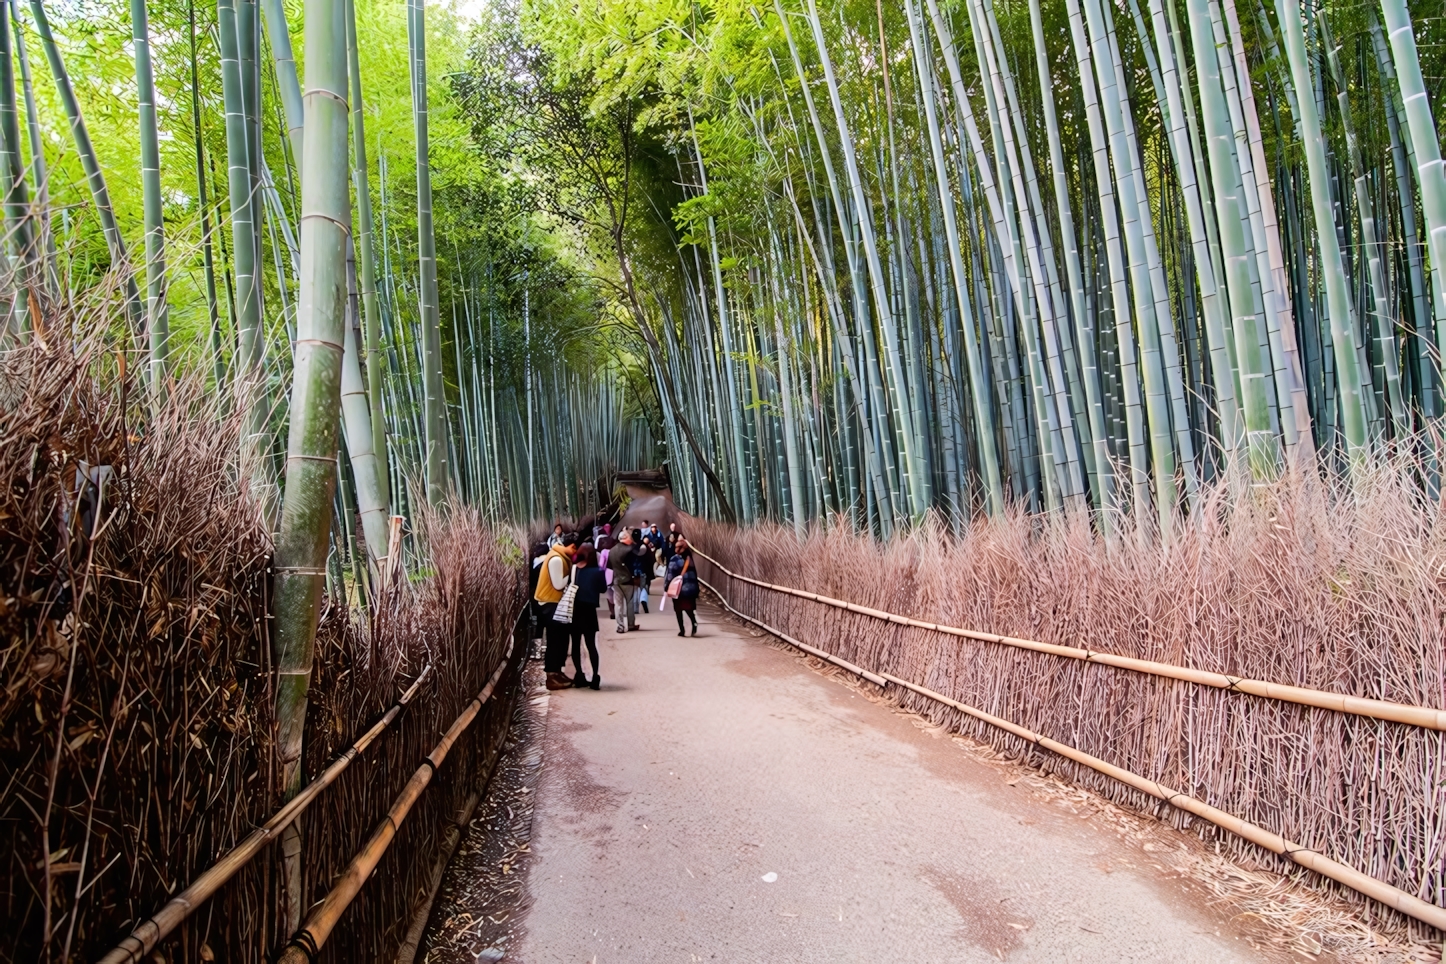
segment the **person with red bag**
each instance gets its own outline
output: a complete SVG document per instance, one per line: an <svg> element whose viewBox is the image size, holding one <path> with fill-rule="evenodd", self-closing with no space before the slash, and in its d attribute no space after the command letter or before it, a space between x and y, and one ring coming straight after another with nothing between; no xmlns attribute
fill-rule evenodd
<svg viewBox="0 0 1446 964"><path fill-rule="evenodd" d="M692 552L685 538L679 535L675 544L675 553L668 562L666 573L666 595L673 600L678 626L678 636L684 637L684 612L691 621L692 635L697 637L698 629L696 614L696 606L699 593L699 583Z"/></svg>

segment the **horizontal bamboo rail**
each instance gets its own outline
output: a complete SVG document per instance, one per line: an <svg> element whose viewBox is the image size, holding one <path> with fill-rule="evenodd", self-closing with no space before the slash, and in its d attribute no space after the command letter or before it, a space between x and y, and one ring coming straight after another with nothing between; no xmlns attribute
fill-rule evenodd
<svg viewBox="0 0 1446 964"><path fill-rule="evenodd" d="M469 727L491 695L511 660L514 645L510 642L506 653L484 687L467 705L413 774L361 851L354 857L331 890L309 916L300 931L293 937L277 960L277 964L310 964L329 938L346 909L370 877L412 808L444 761L453 745Z"/></svg>
<svg viewBox="0 0 1446 964"><path fill-rule="evenodd" d="M130 935L101 959L100 964L136 964L254 857L262 848L275 839L328 787L391 725L433 671L429 664L417 678L380 719L328 765L321 775L280 808L269 820L204 872L187 888L169 901L153 916L135 928Z"/></svg>
<svg viewBox="0 0 1446 964"><path fill-rule="evenodd" d="M882 673L888 681L946 705L1094 770L1208 821L1267 850L1285 856L1299 865L1334 880L1419 921L1446 932L1446 910L1297 843L1187 795L991 714L887 673Z"/></svg>
<svg viewBox="0 0 1446 964"><path fill-rule="evenodd" d="M1442 731L1446 729L1446 710L1353 696L1246 678L1102 652L932 623L785 586L768 583L733 572L694 546L692 550L730 577L759 587L900 625L1110 666L1145 674L1180 680L1255 696Z"/></svg>
<svg viewBox="0 0 1446 964"><path fill-rule="evenodd" d="M847 664L854 672L871 679L882 679L957 710L1159 799L1328 878L1439 930L1446 931L1446 910L1283 837L1185 794L1006 720L886 672L875 675ZM804 645L735 610L716 588L706 583L729 610L800 648L842 665L842 661Z"/></svg>
<svg viewBox="0 0 1446 964"><path fill-rule="evenodd" d="M722 604L732 613L742 619L757 626L772 635L803 651L843 668L881 687L887 686L887 680L853 663L806 644L787 634L733 608L716 588L700 577L699 581L717 595Z"/></svg>

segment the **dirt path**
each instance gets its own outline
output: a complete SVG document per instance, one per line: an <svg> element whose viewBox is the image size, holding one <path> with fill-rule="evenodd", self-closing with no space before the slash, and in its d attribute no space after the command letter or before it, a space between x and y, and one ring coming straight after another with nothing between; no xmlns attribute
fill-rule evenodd
<svg viewBox="0 0 1446 964"><path fill-rule="evenodd" d="M644 522L656 523L665 534L669 522L679 521L681 517L671 499L670 491L666 489L656 489L630 485L628 489L630 502L622 517L622 522L626 527L641 528Z"/></svg>
<svg viewBox="0 0 1446 964"><path fill-rule="evenodd" d="M551 693L532 837L529 910L507 959L536 964L638 964L642 962L1015 961L1255 961L1303 959L1254 946L1223 912L1206 906L1206 894L1096 819L1041 795L887 706L870 701L702 606L700 637L679 639L672 613L643 615L641 632L618 636L606 627L600 640L603 689Z"/></svg>

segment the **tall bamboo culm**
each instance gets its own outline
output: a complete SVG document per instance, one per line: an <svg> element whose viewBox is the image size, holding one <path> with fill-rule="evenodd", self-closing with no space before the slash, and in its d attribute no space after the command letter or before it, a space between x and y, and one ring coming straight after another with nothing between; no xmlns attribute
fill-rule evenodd
<svg viewBox="0 0 1446 964"><path fill-rule="evenodd" d="M345 0L312 0L305 6L304 48L307 67L304 100L306 131L301 173L300 264L297 323L284 489L274 560L273 625L276 674L276 717L285 797L299 790L309 681L329 550L336 472L346 311L346 254L351 220L347 164L348 126ZM294 832L283 843L284 907L288 932L298 926L302 911L301 848Z"/></svg>

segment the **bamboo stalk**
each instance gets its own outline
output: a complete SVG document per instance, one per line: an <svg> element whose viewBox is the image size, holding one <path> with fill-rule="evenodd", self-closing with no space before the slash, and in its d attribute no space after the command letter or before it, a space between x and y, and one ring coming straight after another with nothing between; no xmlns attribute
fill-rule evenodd
<svg viewBox="0 0 1446 964"><path fill-rule="evenodd" d="M237 348L232 365L232 377L238 403L244 406L246 423L243 438L243 457L254 497L260 502L269 527L273 525L277 502L276 484L270 459L269 398L264 378L265 340L258 222L261 206L252 189L252 165L249 149L238 32L237 0L217 0L217 30L223 94L235 296L231 317Z"/></svg>
<svg viewBox="0 0 1446 964"><path fill-rule="evenodd" d="M378 580L388 567L386 552L389 512L380 458L373 448L375 433L361 368L356 321L355 273L352 259L348 256L348 316L345 324L341 381L341 403L345 440L356 484L355 496L364 531L371 570Z"/></svg>
<svg viewBox="0 0 1446 964"><path fill-rule="evenodd" d="M271 49L278 88L284 111L286 125L295 163L300 165L303 155L304 107L288 25L282 0L261 0L262 15Z"/></svg>
<svg viewBox="0 0 1446 964"><path fill-rule="evenodd" d="M155 90L146 4L146 0L131 0L132 35L138 96L141 174L143 193L147 287L145 316L150 350L149 380L154 399L158 401L163 395L168 372L170 351L169 316L167 303L163 205Z"/></svg>
<svg viewBox="0 0 1446 964"><path fill-rule="evenodd" d="M1384 25L1390 43L1410 141L1414 152L1422 208L1427 236L1427 248L1433 282L1434 308L1438 351L1446 355L1446 170L1443 166L1439 138L1421 68L1409 10L1404 0L1381 0ZM1434 360L1438 369L1442 359L1439 355Z"/></svg>
<svg viewBox="0 0 1446 964"><path fill-rule="evenodd" d="M25 106L27 131L31 156L30 174L35 184L36 219L39 232L37 243L45 258L43 280L44 291L52 298L58 295L60 290L56 247L53 228L47 165L32 76L19 13L19 0L10 0L8 7L13 29L13 43L20 74Z"/></svg>
<svg viewBox="0 0 1446 964"><path fill-rule="evenodd" d="M274 558L274 637L277 736L283 795L299 792L309 686L327 562L336 477L347 300L346 252L351 224L347 171L346 34L343 0L311 0L305 12L305 52L307 64L306 114L310 117L302 163L297 339L294 354L285 484ZM301 883L300 840L288 840L283 866L288 926L300 918Z"/></svg>
<svg viewBox="0 0 1446 964"><path fill-rule="evenodd" d="M362 88L360 73L354 0L346 0L348 68L352 114L353 164L353 186L356 202L356 247L364 325L366 387L373 436L371 448L378 464L377 477L380 501L390 507L391 500L385 418L383 412L381 325L375 278L374 221L369 179Z"/></svg>
<svg viewBox="0 0 1446 964"><path fill-rule="evenodd" d="M310 964L316 953L326 942L348 906L371 875L413 806L444 761L451 748L472 723L492 693L511 660L514 644L510 641L505 655L482 690L469 702L414 773L366 844L343 871L334 887L311 913L305 924L281 954L277 964Z"/></svg>
<svg viewBox="0 0 1446 964"><path fill-rule="evenodd" d="M38 270L39 261L27 187L24 175L25 165L21 157L11 38L12 21L5 11L0 10L0 183L3 187L3 203L8 247L13 250L21 267L20 276L23 293L11 310L13 316L22 321L21 333L33 330L44 344L43 323L37 311L36 290L41 280ZM0 326L0 336L8 335L7 327L10 322L7 318ZM20 302L25 302L25 313L21 313Z"/></svg>
<svg viewBox="0 0 1446 964"><path fill-rule="evenodd" d="M424 391L425 453L425 472L427 500L434 507L439 506L447 495L447 456L445 407L438 298L436 252L429 152L429 118L426 58L425 0L408 0L408 30L415 142L419 279L418 287L420 321L422 329L422 383Z"/></svg>
<svg viewBox="0 0 1446 964"><path fill-rule="evenodd" d="M1322 272L1339 381L1342 421L1348 453L1354 462L1359 463L1369 449L1363 395L1363 375L1358 364L1357 327L1346 282L1346 272L1335 229L1334 205L1329 188L1329 173L1315 91L1307 59L1299 10L1280 0L1276 0L1299 106L1302 141L1307 163L1312 204L1318 228L1317 235L1323 267Z"/></svg>
<svg viewBox="0 0 1446 964"><path fill-rule="evenodd" d="M36 29L47 57L85 175L114 269L122 272L126 290L127 310L134 333L140 335L144 322L139 294L111 201L108 187L59 48L52 33L42 0L30 0L30 6Z"/></svg>

